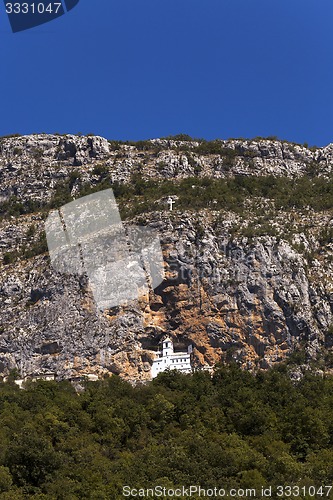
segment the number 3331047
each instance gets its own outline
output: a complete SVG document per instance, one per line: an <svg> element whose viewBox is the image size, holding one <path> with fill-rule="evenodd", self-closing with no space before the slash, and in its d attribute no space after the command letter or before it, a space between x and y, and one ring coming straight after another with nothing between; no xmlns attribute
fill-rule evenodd
<svg viewBox="0 0 333 500"><path fill-rule="evenodd" d="M52 14L57 14L62 5L61 3L54 3L50 2L49 4L39 3L21 3L23 4L17 3L12 3L8 2L10 3L6 3L6 14L46 14L44 13Z"/></svg>

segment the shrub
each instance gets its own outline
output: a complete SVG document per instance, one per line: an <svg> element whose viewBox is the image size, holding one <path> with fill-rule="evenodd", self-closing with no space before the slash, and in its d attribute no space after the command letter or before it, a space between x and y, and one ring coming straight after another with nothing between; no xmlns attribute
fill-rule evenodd
<svg viewBox="0 0 333 500"><path fill-rule="evenodd" d="M6 252L3 257L3 263L6 265L13 263L16 259L18 254L16 253L18 252L15 251L11 252Z"/></svg>
<svg viewBox="0 0 333 500"><path fill-rule="evenodd" d="M107 173L108 175L108 168L106 165L102 164L99 164L95 166L92 172L94 174L92 175L105 176Z"/></svg>

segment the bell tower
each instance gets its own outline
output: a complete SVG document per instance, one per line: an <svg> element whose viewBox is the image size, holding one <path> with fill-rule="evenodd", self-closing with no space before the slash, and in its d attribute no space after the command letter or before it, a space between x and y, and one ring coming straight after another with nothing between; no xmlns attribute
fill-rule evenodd
<svg viewBox="0 0 333 500"><path fill-rule="evenodd" d="M165 357L174 354L174 349L172 340L168 337L166 337L163 341L163 353L162 351L163 357Z"/></svg>

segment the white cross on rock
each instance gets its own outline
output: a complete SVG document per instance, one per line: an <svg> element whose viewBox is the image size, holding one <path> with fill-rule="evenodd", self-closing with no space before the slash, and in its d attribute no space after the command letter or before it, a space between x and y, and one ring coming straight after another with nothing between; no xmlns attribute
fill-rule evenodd
<svg viewBox="0 0 333 500"><path fill-rule="evenodd" d="M173 206L175 203L175 201L169 196L167 200L168 206L169 206L169 210L171 211L173 210Z"/></svg>

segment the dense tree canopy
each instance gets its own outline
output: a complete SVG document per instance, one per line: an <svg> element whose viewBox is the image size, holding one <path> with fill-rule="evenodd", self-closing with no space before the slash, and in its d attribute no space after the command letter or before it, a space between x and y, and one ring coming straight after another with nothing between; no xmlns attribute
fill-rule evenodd
<svg viewBox="0 0 333 500"><path fill-rule="evenodd" d="M30 382L23 391L12 382L0 383L0 499L121 499L123 486L150 488L156 485L173 487L199 484L203 487L244 488L260 488L266 485L329 485L333 479L333 378L308 374L298 383L292 382L284 366L254 375L240 370L237 366L219 367L213 377L203 371L184 376L175 371L162 373L150 384L134 387L115 376L98 382L87 382L84 392L77 393L69 382Z"/></svg>

